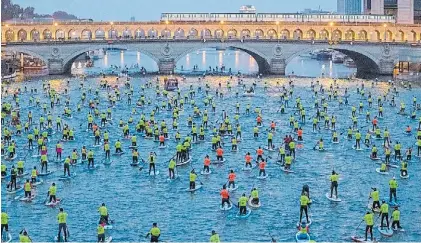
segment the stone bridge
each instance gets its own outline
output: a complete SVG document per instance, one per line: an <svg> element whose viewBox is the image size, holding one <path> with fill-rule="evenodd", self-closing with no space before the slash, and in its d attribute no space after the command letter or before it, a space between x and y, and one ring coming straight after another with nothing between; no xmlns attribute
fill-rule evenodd
<svg viewBox="0 0 421 243"><path fill-rule="evenodd" d="M357 76L378 75L391 75L395 65L402 57L401 53L412 53L417 52L421 54L421 46L404 43L378 43L345 41L337 42L294 40L231 40L209 40L146 39L142 40L100 40L52 42L30 42L24 43L13 42L3 46L3 51L29 54L42 60L47 64L50 74L63 74L70 71L71 65L76 58L85 52L102 48L114 48L138 51L150 57L157 62L160 73L173 73L176 62L187 54L203 48L216 47L226 48L231 47L241 50L251 55L257 62L260 73L284 75L286 66L295 56L305 54L317 49L330 48L350 56L355 62L357 66Z"/></svg>

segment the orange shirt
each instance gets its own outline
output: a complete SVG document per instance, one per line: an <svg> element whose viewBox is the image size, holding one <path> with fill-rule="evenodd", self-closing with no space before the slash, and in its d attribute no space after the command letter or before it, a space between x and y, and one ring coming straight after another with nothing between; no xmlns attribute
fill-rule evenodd
<svg viewBox="0 0 421 243"><path fill-rule="evenodd" d="M271 128L275 128L276 126L274 122L271 123Z"/></svg>
<svg viewBox="0 0 421 243"><path fill-rule="evenodd" d="M262 119L259 115L256 120L258 121L256 122L261 122L262 120Z"/></svg>
<svg viewBox="0 0 421 243"><path fill-rule="evenodd" d="M93 125L92 130L93 128L94 133L98 128L98 126L97 125Z"/></svg>
<svg viewBox="0 0 421 243"><path fill-rule="evenodd" d="M208 158L205 158L204 161L204 165L209 166L211 162L212 161Z"/></svg>
<svg viewBox="0 0 421 243"><path fill-rule="evenodd" d="M219 148L216 150L218 156L222 156L223 154L223 149Z"/></svg>
<svg viewBox="0 0 421 243"><path fill-rule="evenodd" d="M298 130L297 132L298 136L302 136L303 132L303 130Z"/></svg>
<svg viewBox="0 0 421 243"><path fill-rule="evenodd" d="M222 189L220 193L221 197L224 199L228 199L229 197L229 193L226 189Z"/></svg>
<svg viewBox="0 0 421 243"><path fill-rule="evenodd" d="M246 155L245 158L246 162L251 162L252 158L250 155Z"/></svg>
<svg viewBox="0 0 421 243"><path fill-rule="evenodd" d="M407 132L410 132L411 130L410 126L409 128L408 126L406 129Z"/></svg>
<svg viewBox="0 0 421 243"><path fill-rule="evenodd" d="M165 138L162 134L160 137L159 135L159 140L160 142L164 142Z"/></svg>
<svg viewBox="0 0 421 243"><path fill-rule="evenodd" d="M377 119L373 119L372 123L375 125L377 125Z"/></svg>
<svg viewBox="0 0 421 243"><path fill-rule="evenodd" d="M263 149L257 149L257 154L259 155L263 155Z"/></svg>
<svg viewBox="0 0 421 243"><path fill-rule="evenodd" d="M259 167L260 169L264 169L266 165L266 162L261 162L260 164L259 162Z"/></svg>
<svg viewBox="0 0 421 243"><path fill-rule="evenodd" d="M230 173L229 176L229 181L235 181L236 176L235 173Z"/></svg>

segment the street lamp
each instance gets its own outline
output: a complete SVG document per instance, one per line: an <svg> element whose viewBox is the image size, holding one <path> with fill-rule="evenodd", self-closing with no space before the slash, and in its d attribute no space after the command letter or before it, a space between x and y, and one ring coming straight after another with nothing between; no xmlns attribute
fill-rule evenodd
<svg viewBox="0 0 421 243"><path fill-rule="evenodd" d="M384 29L384 41L386 41L386 30L387 24L385 24L383 25Z"/></svg>
<svg viewBox="0 0 421 243"><path fill-rule="evenodd" d="M329 23L330 27L330 39L333 40L333 32L332 32L334 24L335 23L331 22Z"/></svg>
<svg viewBox="0 0 421 243"><path fill-rule="evenodd" d="M276 35L278 36L276 36L279 41L279 35L278 31L280 31L278 29L279 25L279 21L276 21Z"/></svg>

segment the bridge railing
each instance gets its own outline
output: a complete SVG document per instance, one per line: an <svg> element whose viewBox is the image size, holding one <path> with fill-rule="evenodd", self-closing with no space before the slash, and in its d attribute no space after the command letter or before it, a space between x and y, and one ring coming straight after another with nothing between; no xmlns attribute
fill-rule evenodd
<svg viewBox="0 0 421 243"><path fill-rule="evenodd" d="M145 38L118 38L108 39L104 38L100 39L66 39L62 38L58 39L30 40L12 41L2 42L3 45L24 45L28 44L35 45L58 44L92 43L105 43L110 44L123 43L146 42L221 42L290 42L303 42L315 44L320 43L327 43L332 45L337 44L363 44L361 43L370 44L395 44L400 45L404 44L413 45L421 45L421 41L413 42L407 41L387 41L379 39L378 41L355 39L350 40L336 39L332 40L328 38L323 39L303 38L294 39L280 38L237 38L239 37L231 38L217 38L211 37L207 38L195 37L197 38L177 37L166 38L160 37L147 37Z"/></svg>

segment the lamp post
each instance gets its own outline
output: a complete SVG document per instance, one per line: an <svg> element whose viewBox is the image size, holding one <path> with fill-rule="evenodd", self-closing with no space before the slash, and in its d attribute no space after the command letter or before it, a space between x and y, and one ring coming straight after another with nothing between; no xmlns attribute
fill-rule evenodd
<svg viewBox="0 0 421 243"><path fill-rule="evenodd" d="M383 25L384 29L384 41L386 41L386 30L387 24L385 24Z"/></svg>
<svg viewBox="0 0 421 243"><path fill-rule="evenodd" d="M279 21L276 21L276 36L279 43L279 36L280 36L278 31L280 31L278 29L279 25Z"/></svg>
<svg viewBox="0 0 421 243"><path fill-rule="evenodd" d="M331 22L329 23L330 29L330 40L333 41L333 30L332 32L334 24L335 23Z"/></svg>

